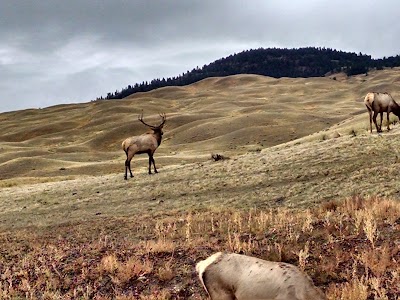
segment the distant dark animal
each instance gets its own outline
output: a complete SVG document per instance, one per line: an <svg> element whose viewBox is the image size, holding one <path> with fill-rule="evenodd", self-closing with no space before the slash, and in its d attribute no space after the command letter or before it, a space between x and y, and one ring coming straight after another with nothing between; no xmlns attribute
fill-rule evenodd
<svg viewBox="0 0 400 300"><path fill-rule="evenodd" d="M400 107L395 101L390 94L386 93L368 93L364 99L364 103L368 109L370 120L370 131L372 134L372 120L376 127L378 133L382 131L382 125L383 113L386 112L387 114L387 130L390 131L389 124L389 114L392 112L398 117L400 118ZM380 126L378 127L376 120L379 112L380 116Z"/></svg>
<svg viewBox="0 0 400 300"><path fill-rule="evenodd" d="M127 180L127 171L129 168L130 176L133 177L131 169L131 161L134 155L137 154L147 153L149 157L149 166L148 173L151 174L151 164L153 164L155 174L158 173L155 164L154 157L154 153L161 143L163 132L162 130L166 120L166 114L159 114L162 119L161 124L157 126L153 126L145 123L143 120L143 113L138 118L138 120L148 127L152 129L152 132L143 134L138 136L129 137L122 142L122 148L126 154L125 168L125 172L124 179Z"/></svg>
<svg viewBox="0 0 400 300"><path fill-rule="evenodd" d="M199 276L201 283L212 300L243 300L254 299L277 300L326 300L325 295L315 286L310 278L295 266L287 263L267 261L253 257L230 253L223 253L219 252L196 264L196 270Z"/></svg>

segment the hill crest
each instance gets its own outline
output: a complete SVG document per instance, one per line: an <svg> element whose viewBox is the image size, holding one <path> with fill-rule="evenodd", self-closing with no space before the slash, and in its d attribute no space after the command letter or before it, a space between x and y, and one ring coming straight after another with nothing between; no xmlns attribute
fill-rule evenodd
<svg viewBox="0 0 400 300"><path fill-rule="evenodd" d="M183 86L211 77L223 77L238 74L255 74L277 78L287 77L294 78L322 77L343 71L348 75L366 74L371 70L381 70L386 67L400 67L400 56L391 57L380 59L372 59L370 55L351 53L328 48L323 48L307 47L305 48L286 49L272 48L265 49L263 48L248 50L222 58L200 68L199 67L175 77L170 78L154 79L150 82L136 83L113 93L108 93L105 99L121 99L138 92L147 92L161 87L170 86Z"/></svg>

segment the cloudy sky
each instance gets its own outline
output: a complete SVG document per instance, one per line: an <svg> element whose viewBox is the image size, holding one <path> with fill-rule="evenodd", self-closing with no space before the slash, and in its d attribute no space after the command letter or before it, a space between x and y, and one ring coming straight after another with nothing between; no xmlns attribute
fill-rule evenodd
<svg viewBox="0 0 400 300"><path fill-rule="evenodd" d="M61 103L86 102L132 84L157 78L176 76L197 66L201 67L222 57L252 48L321 46L346 51L369 54L376 58L400 54L400 2L394 0L185 0L0 0L0 112L31 108L45 107Z"/></svg>

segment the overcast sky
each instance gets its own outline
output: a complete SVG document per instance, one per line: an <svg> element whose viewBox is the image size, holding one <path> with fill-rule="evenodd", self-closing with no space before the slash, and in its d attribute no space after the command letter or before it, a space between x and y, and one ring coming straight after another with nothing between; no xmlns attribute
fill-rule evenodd
<svg viewBox="0 0 400 300"><path fill-rule="evenodd" d="M396 0L228 0L15 0L0 0L0 112L31 108L45 107L61 103L86 102L137 82L149 81L155 78L172 77L235 53L252 48L320 46L371 55L375 58L400 54L400 2Z"/></svg>

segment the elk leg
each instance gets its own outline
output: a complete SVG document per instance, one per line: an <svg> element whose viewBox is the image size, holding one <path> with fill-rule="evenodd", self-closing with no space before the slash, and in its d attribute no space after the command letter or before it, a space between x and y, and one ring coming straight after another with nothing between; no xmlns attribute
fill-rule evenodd
<svg viewBox="0 0 400 300"><path fill-rule="evenodd" d="M130 155L127 153L126 152L127 158L125 162L125 172L124 179L127 180L127 170L129 169L130 174L131 178L134 177L132 172L131 169L131 161L133 157L133 155Z"/></svg>
<svg viewBox="0 0 400 300"><path fill-rule="evenodd" d="M128 166L130 174L130 177L133 178L134 176L131 170L131 160L129 160Z"/></svg>
<svg viewBox="0 0 400 300"><path fill-rule="evenodd" d="M378 134L380 131L380 129L378 127L376 119L377 119L377 114L379 113L374 112L373 117L373 121L376 127Z"/></svg>
<svg viewBox="0 0 400 300"><path fill-rule="evenodd" d="M128 165L129 163L127 159L126 158L125 165L125 170L124 179L127 180L127 173Z"/></svg>
<svg viewBox="0 0 400 300"><path fill-rule="evenodd" d="M153 163L154 171L155 173L159 173L158 172L156 168L155 163L153 156L154 155L150 153L148 154L149 156L149 174L151 174L151 166Z"/></svg>
<svg viewBox="0 0 400 300"><path fill-rule="evenodd" d="M382 128L383 118L383 112L380 112L380 132L382 132Z"/></svg>
<svg viewBox="0 0 400 300"><path fill-rule="evenodd" d="M155 161L153 155L151 157L153 164L155 174L156 173L158 173L158 172L155 165Z"/></svg>
<svg viewBox="0 0 400 300"><path fill-rule="evenodd" d="M367 106L366 105L369 114L370 128L370 133L372 133L372 110Z"/></svg>
<svg viewBox="0 0 400 300"><path fill-rule="evenodd" d="M125 161L125 168L124 179L127 180L127 173L128 163L128 159L127 159ZM127 157L128 158L128 153L125 151Z"/></svg>
<svg viewBox="0 0 400 300"><path fill-rule="evenodd" d="M369 115L370 127L370 133L372 133L372 114L370 111Z"/></svg>
<svg viewBox="0 0 400 300"><path fill-rule="evenodd" d="M150 152L148 153L149 159L149 164L148 173L151 174L152 174L151 169L152 160L152 156Z"/></svg>
<svg viewBox="0 0 400 300"><path fill-rule="evenodd" d="M131 161L128 161L128 158L125 162L125 172L124 179L127 180L127 170L129 169L131 179L133 177L134 177L131 170L131 164L130 166Z"/></svg>
<svg viewBox="0 0 400 300"><path fill-rule="evenodd" d="M387 113L387 130L390 131L389 124L389 110Z"/></svg>

